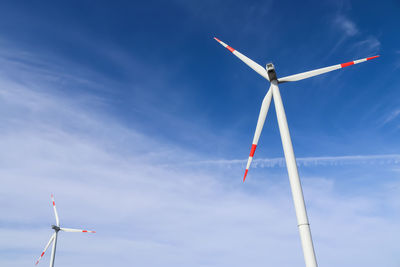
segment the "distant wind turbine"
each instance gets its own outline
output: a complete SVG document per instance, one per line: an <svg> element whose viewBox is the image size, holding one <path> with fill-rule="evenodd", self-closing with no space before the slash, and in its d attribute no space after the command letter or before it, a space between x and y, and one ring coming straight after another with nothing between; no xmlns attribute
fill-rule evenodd
<svg viewBox="0 0 400 267"><path fill-rule="evenodd" d="M55 203L53 193L51 196L54 213L55 213L56 225L52 225L51 227L55 232L51 237L49 241L45 247L42 253L38 259L35 264L36 266L44 255L46 251L53 241L52 251L51 254L50 263L50 267L54 266L55 255L56 251L56 246L58 233L59 231L70 232L78 232L91 233L95 233L95 231L90 231L77 229L65 228L61 228L60 225L58 216Z"/></svg>
<svg viewBox="0 0 400 267"><path fill-rule="evenodd" d="M299 231L306 267L317 267L317 263L314 250L309 223L308 219L301 185L292 144L285 113L278 85L279 83L292 82L301 80L363 62L379 57L375 56L335 65L288 76L281 78L277 78L273 63L268 63L265 68L226 44L215 37L213 38L231 52L251 68L271 83L270 87L263 100L259 115L254 137L243 180L244 183L254 155L273 95L282 143L288 172L298 225Z"/></svg>

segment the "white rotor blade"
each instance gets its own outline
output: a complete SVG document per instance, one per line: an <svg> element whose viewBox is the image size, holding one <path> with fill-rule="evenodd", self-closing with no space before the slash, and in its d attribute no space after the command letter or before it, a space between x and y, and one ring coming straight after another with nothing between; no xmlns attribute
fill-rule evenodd
<svg viewBox="0 0 400 267"><path fill-rule="evenodd" d="M278 80L279 83L290 82L297 81L315 76L339 69L356 64L368 61L369 60L379 57L379 55L371 57L370 57L357 60L345 63L335 65L327 67L309 71L301 73L280 78Z"/></svg>
<svg viewBox="0 0 400 267"><path fill-rule="evenodd" d="M261 133L269 108L271 102L272 94L272 93L271 86L264 98L262 104L259 115L255 132L249 157L248 160L244 176L243 181L244 182L246 178L248 171L249 168L253 158Z"/></svg>
<svg viewBox="0 0 400 267"><path fill-rule="evenodd" d="M92 233L96 233L96 231L91 231L79 229L64 228L60 228L61 231L68 232L79 232Z"/></svg>
<svg viewBox="0 0 400 267"><path fill-rule="evenodd" d="M56 224L57 226L61 225L59 223L58 213L57 212L55 203L53 194L51 194L51 196L53 208L55 215L56 220Z"/></svg>
<svg viewBox="0 0 400 267"><path fill-rule="evenodd" d="M264 68L260 65L231 47L226 44L218 39L219 38L214 37L214 39L231 52L246 64L255 71L263 77L269 81L268 73L267 72L265 68Z"/></svg>
<svg viewBox="0 0 400 267"><path fill-rule="evenodd" d="M56 234L54 233L51 237L49 241L45 247L42 253L36 262L35 264L36 266L44 255L46 251L54 239L54 238Z"/></svg>

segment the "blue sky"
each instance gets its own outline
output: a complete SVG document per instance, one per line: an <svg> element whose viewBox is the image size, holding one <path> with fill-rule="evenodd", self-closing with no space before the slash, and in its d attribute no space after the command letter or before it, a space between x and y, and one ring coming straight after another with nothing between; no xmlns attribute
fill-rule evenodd
<svg viewBox="0 0 400 267"><path fill-rule="evenodd" d="M0 206L3 214L0 219L0 266L32 266L52 233L49 226L54 220L50 203L50 193L55 194L61 222L67 227L85 227L97 230L97 235L60 234L56 262L57 266L286 266L304 265L273 104L268 115L251 170L245 184L241 182L262 99L268 88L268 83L213 40L214 35L262 65L273 61L279 77L379 54L378 59L310 79L280 86L302 180L319 266L399 266L400 260L398 253L400 194L400 37L399 4L395 1L240 1L115 1L111 3L98 1L32 2L1 2L2 18L0 25L0 140ZM47 253L41 265L46 266L50 257Z"/></svg>

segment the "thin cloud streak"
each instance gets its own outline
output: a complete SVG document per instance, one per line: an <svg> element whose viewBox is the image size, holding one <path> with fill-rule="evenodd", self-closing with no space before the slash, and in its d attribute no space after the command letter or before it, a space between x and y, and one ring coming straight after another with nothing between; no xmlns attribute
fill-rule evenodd
<svg viewBox="0 0 400 267"><path fill-rule="evenodd" d="M383 122L381 126L383 126L389 123L394 120L398 117L399 117L400 113L400 109L395 109L397 110L392 111L386 118Z"/></svg>
<svg viewBox="0 0 400 267"><path fill-rule="evenodd" d="M360 155L338 156L309 157L301 157L297 158L297 165L306 167L309 166L326 166L349 165L395 165L400 164L400 154L388 154L384 155ZM274 168L278 167L281 168L286 166L284 158L280 157L281 158L268 158L254 159L253 162L252 168ZM239 165L244 167L248 159L227 160L221 159L223 160L212 160L197 162L189 162L185 164L192 165L210 165L229 166L231 167Z"/></svg>

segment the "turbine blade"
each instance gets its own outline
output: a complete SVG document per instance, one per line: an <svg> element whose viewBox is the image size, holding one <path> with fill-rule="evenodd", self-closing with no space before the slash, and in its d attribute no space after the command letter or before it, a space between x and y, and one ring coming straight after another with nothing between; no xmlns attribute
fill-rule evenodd
<svg viewBox="0 0 400 267"><path fill-rule="evenodd" d="M61 231L68 232L79 232L92 233L96 233L96 231L91 231L79 229L64 228L60 228Z"/></svg>
<svg viewBox="0 0 400 267"><path fill-rule="evenodd" d="M49 241L45 247L42 253L36 262L35 264L36 266L44 255L46 251L54 239L54 238L56 234L54 233L51 237Z"/></svg>
<svg viewBox="0 0 400 267"><path fill-rule="evenodd" d="M58 214L56 208L55 202L54 200L54 196L52 193L51 196L53 208L55 215L56 220L56 224L57 226L61 225L59 223L59 219Z"/></svg>
<svg viewBox="0 0 400 267"><path fill-rule="evenodd" d="M261 107L259 115L255 132L251 148L250 154L248 159L246 168L243 180L244 183L251 163L258 143L265 121L270 105L272 97L272 93L271 86L264 98Z"/></svg>
<svg viewBox="0 0 400 267"><path fill-rule="evenodd" d="M246 64L255 71L263 77L269 81L268 73L267 72L265 68L264 68L260 65L231 47L218 39L219 38L214 37L214 39L231 52Z"/></svg>
<svg viewBox="0 0 400 267"><path fill-rule="evenodd" d="M318 69L305 72L280 78L278 80L279 83L290 82L297 81L315 76L339 69L356 64L368 61L369 60L379 57L379 55L375 56L352 61L350 62L335 65Z"/></svg>

